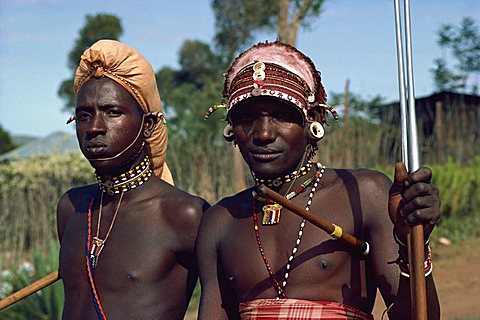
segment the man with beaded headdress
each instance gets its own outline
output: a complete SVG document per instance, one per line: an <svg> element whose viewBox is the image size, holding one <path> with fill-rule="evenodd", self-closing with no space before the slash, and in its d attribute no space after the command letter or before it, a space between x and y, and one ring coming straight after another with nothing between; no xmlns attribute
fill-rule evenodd
<svg viewBox="0 0 480 320"><path fill-rule="evenodd" d="M64 284L65 302L63 312L63 319L183 319L197 278L194 244L202 212L208 205L204 200L190 195L173 186L173 180L165 161L167 145L167 130L153 70L149 62L137 50L117 41L100 39L83 53L75 75L74 88L77 99L75 114L68 121L76 121L76 131L81 151L94 169L98 183L71 189L62 196L57 207L57 227L61 245L59 272Z"/></svg>
<svg viewBox="0 0 480 320"><path fill-rule="evenodd" d="M426 240L440 217L438 189L431 185L431 171L424 167L409 175L406 182L400 178L406 173L403 165L397 165L394 184L383 173L365 169L330 169L313 161L318 142L323 136L329 112L337 119L336 112L326 104L326 95L319 73L311 60L294 47L279 42L258 44L242 53L232 64L225 76L224 93L228 124L224 131L225 138L238 146L243 157L251 170L255 186L223 199L203 215L197 242L197 252L202 292L198 319L373 319L371 314L378 288L389 310L390 319L410 319L410 299L406 247L405 223L423 223ZM259 185L265 185L307 211L337 225L334 232L329 235L261 193ZM426 246L425 269L430 320L439 318L439 306L433 279L430 250ZM342 231L337 230L342 230L369 244L362 253L336 240ZM219 108L215 105L206 115Z"/></svg>

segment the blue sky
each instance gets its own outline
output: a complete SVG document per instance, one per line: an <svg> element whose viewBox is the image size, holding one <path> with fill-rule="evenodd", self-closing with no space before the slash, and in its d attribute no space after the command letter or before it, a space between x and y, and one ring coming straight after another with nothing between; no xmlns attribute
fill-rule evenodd
<svg viewBox="0 0 480 320"><path fill-rule="evenodd" d="M66 126L65 121L68 116L62 109L62 102L56 93L60 83L71 75L67 65L67 56L84 23L86 14L109 13L118 16L121 20L124 32L120 40L138 49L152 64L155 70L167 65L177 67L177 52L185 39L196 39L211 43L214 35L214 19L209 0L146 1L68 0L0 0L0 125L12 134L23 134L43 137L55 131L74 132L73 126ZM300 30L296 46L311 57L322 74L323 82L328 92L343 92L347 77L350 81L351 91L367 98L379 94L389 101L398 100L398 95L393 0L327 0L322 15L306 30ZM413 55L416 97L432 93L433 85L430 72L434 58L446 55L436 44L436 34L442 22L457 24L467 15L480 22L480 0L411 0L411 7ZM259 36L259 41L276 39L274 34Z"/></svg>

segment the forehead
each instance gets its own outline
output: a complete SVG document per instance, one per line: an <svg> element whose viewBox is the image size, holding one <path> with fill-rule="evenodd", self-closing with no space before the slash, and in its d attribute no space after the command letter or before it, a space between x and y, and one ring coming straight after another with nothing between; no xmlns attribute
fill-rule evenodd
<svg viewBox="0 0 480 320"><path fill-rule="evenodd" d="M271 97L258 97L249 99L234 106L233 110L231 112L230 117L232 121L238 120L247 115L258 114L267 114L273 116L280 114L290 117L294 120L303 120L303 113L296 107L294 105L282 100Z"/></svg>
<svg viewBox="0 0 480 320"><path fill-rule="evenodd" d="M80 89L77 98L77 107L96 106L104 106L108 105L115 106L123 106L131 108L141 112L142 111L138 103L128 91L116 82L106 77L104 77L99 79L93 78L87 81Z"/></svg>

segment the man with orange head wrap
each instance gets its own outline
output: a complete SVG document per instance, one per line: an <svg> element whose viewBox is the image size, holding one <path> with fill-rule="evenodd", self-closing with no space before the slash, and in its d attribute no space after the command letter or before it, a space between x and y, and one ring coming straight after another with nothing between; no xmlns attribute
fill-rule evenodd
<svg viewBox="0 0 480 320"><path fill-rule="evenodd" d="M183 319L197 278L196 266L193 252L198 226L202 212L208 205L204 200L190 195L173 186L173 180L165 160L167 145L167 130L153 70L143 56L134 49L117 41L101 39L83 53L75 75L74 88L77 99L75 114L70 120L76 120L76 131L81 151L95 170L98 183L71 189L62 196L57 207L57 226L61 246L59 271L64 285L65 301L63 319Z"/></svg>

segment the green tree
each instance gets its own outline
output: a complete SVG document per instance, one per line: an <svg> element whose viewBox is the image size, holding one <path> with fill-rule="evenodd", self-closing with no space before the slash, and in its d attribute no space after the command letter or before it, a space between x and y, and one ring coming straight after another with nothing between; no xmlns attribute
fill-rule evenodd
<svg viewBox="0 0 480 320"><path fill-rule="evenodd" d="M445 59L438 58L434 61L435 67L432 72L435 84L437 90L450 90L457 91L470 89L471 93L476 93L478 86L478 82L471 84L469 80L473 82L473 78L480 73L480 32L473 18L465 17L462 21L459 26L448 24L443 24L440 28L438 34L438 43L440 47L448 51L457 62L453 69L448 68Z"/></svg>
<svg viewBox="0 0 480 320"><path fill-rule="evenodd" d="M74 46L68 55L68 67L72 72L72 76L61 83L57 93L65 101L64 110L69 110L75 108L75 98L73 90L73 86L74 80L73 76L80 59L82 53L95 42L101 39L110 39L117 40L123 32L120 20L118 17L108 14L98 14L93 16L87 15L85 25L79 32L79 36L75 41Z"/></svg>
<svg viewBox="0 0 480 320"><path fill-rule="evenodd" d="M229 1L217 0L212 0L212 6L215 15L216 29L215 42L225 65L229 64L237 53L252 42L256 33L261 32L276 32L279 40L290 44L295 45L299 27L309 27L314 18L320 15L322 6L325 0L266 0L261 2L253 0L233 0Z"/></svg>
<svg viewBox="0 0 480 320"><path fill-rule="evenodd" d="M16 146L13 142L9 133L2 128L0 124L0 154L6 153L7 152L15 148L16 148Z"/></svg>
<svg viewBox="0 0 480 320"><path fill-rule="evenodd" d="M179 76L181 82L187 82L195 84L200 89L205 88L206 83L218 78L222 71L221 69L221 65L219 56L213 53L209 45L197 40L186 40L183 44L179 52L179 63L181 68Z"/></svg>
<svg viewBox="0 0 480 320"><path fill-rule="evenodd" d="M459 91L464 88L465 82L465 77L461 75L456 73L448 68L447 63L444 58L438 58L433 61L435 66L432 70L433 77L435 85L435 90L439 92L444 91L451 91L455 92Z"/></svg>
<svg viewBox="0 0 480 320"><path fill-rule="evenodd" d="M372 97L365 98L358 94L350 92L348 95L348 102L345 101L345 94L333 92L329 94L329 103L334 106L340 110L344 109L348 103L350 114L352 118L362 119L368 122L373 123L378 123L380 120L382 106L385 104L385 98L379 95L376 95Z"/></svg>
<svg viewBox="0 0 480 320"><path fill-rule="evenodd" d="M208 131L219 131L220 121L210 121L204 122L199 120L203 119L203 114L212 104L220 103L223 82L220 59L211 49L209 45L197 40L187 40L183 44L179 51L179 62L180 68L176 70L170 67L164 67L156 73L157 83L166 112L169 116L169 127L176 139L180 136L187 138L191 141L201 138ZM214 116L218 119L218 115Z"/></svg>

